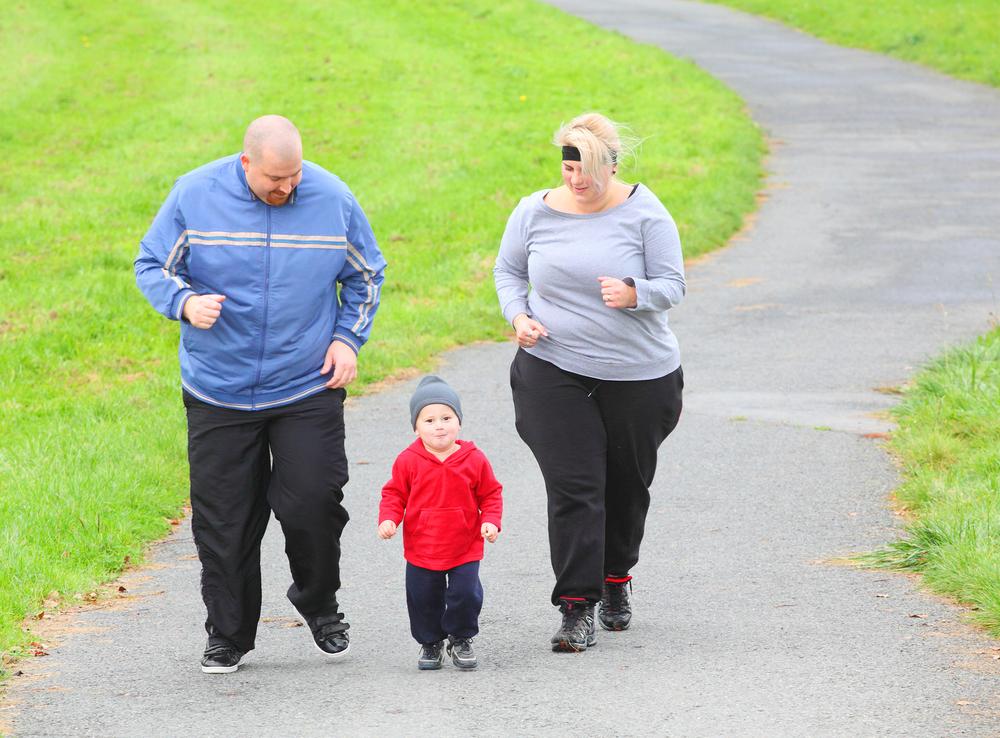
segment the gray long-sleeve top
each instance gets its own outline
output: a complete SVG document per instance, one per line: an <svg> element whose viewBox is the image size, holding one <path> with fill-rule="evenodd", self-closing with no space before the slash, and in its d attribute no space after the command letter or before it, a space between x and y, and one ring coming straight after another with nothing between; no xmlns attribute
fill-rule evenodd
<svg viewBox="0 0 1000 738"><path fill-rule="evenodd" d="M605 211L589 214L569 214L552 209L544 202L545 189L522 199L509 218L494 269L496 289L504 317L511 322L519 313L526 313L547 328L548 336L526 351L565 370L601 380L642 380L662 377L680 366L678 342L668 326L667 311L680 302L686 291L681 247L675 222L657 197L642 184L624 203ZM637 306L633 309L609 308L602 302L600 276L635 279Z"/></svg>

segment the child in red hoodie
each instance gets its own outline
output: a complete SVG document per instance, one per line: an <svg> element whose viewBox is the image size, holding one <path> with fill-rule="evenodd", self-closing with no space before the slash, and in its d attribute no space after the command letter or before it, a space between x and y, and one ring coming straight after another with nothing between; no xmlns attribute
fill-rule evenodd
<svg viewBox="0 0 1000 738"><path fill-rule="evenodd" d="M418 438L397 457L392 468L392 477L382 489L378 533L383 540L393 537L398 526L405 521L403 537L407 602L412 635L421 645L418 669L441 669L444 657L445 639L454 664L463 669L475 669L478 663L470 640L479 633L478 617L482 607L483 591L479 576L479 563L484 554L484 539L494 543L501 529L502 488L484 454L471 442L457 439L462 419L461 403L456 392L438 376L430 375L421 380L410 401L411 421Z"/></svg>

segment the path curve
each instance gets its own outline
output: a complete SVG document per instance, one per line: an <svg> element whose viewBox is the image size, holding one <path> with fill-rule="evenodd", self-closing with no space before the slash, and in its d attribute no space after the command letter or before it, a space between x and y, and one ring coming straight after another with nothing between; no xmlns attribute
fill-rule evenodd
<svg viewBox="0 0 1000 738"><path fill-rule="evenodd" d="M349 404L350 524L345 534L343 600L353 625L352 657L341 664L325 664L288 618L280 537L272 528L265 541L264 619L257 649L237 674L222 678L199 673L201 607L188 527L155 549L156 568L128 582L137 599L114 609L81 614L50 657L29 662L30 676L11 682L15 735L390 735L534 735L582 730L596 735L747 736L989 735L1000 732L993 643L962 623L956 609L920 592L915 579L824 564L833 557L876 546L899 533L885 498L898 479L883 451L859 433L882 429L889 398L875 388L901 383L938 350L984 331L997 307L990 280L999 279L1000 93L873 54L837 48L773 23L714 6L656 0L557 3L593 21L692 59L736 89L774 142L768 198L747 237L690 270L690 296L673 318L683 349L688 389L683 423L663 448L642 562L635 571L635 628L624 634L602 634L597 648L581 656L552 655L545 646L557 620L547 600L550 585L540 478L514 433L505 372L512 350L508 345L473 346L444 356L441 371L464 395L466 434L486 450L506 486L506 532L487 552L479 672L418 673L406 626L400 547L374 538L377 493L395 454L409 439L405 423L410 382Z"/></svg>

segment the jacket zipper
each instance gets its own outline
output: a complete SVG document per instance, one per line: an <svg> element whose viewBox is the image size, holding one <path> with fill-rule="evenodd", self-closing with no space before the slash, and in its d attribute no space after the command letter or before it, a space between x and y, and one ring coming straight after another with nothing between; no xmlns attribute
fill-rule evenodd
<svg viewBox="0 0 1000 738"><path fill-rule="evenodd" d="M271 209L265 204L266 224L264 291L264 300L259 354L258 358L257 373L252 391L252 397L251 401L252 407L256 405L255 397L261 378L266 336L269 298L269 272L271 237Z"/></svg>

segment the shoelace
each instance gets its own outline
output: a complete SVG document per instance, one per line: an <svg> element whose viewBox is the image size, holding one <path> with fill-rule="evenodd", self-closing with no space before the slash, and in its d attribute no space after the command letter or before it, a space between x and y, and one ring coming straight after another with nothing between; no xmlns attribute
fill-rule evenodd
<svg viewBox="0 0 1000 738"><path fill-rule="evenodd" d="M626 585L631 593L631 581L624 583L606 583L608 595L608 601L605 609L610 612L618 612L628 605L628 595L626 592Z"/></svg>
<svg viewBox="0 0 1000 738"><path fill-rule="evenodd" d="M583 634L587 633L591 627L592 619L587 609L579 606L574 606L566 609L563 613L563 629L569 631L574 631L578 630Z"/></svg>

